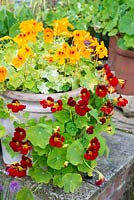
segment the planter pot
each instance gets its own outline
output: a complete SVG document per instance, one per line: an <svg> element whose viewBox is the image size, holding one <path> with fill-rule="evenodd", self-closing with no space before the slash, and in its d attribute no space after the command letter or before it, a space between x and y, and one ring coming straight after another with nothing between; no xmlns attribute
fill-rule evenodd
<svg viewBox="0 0 134 200"><path fill-rule="evenodd" d="M53 116L53 114L49 108L45 109L40 105L39 101L45 99L49 96L51 96L54 100L58 100L63 94L69 94L69 96L73 96L71 97L78 95L81 89L80 87L79 89L78 89L64 93L56 93L47 95L45 94L38 94L26 93L15 91L8 91L3 94L3 96L7 103L8 102L12 102L13 99L16 99L20 101L22 105L23 104L26 105L26 109L25 110L18 113L14 113L15 117L16 117L22 122L23 122L23 118L22 116L24 112L29 112L30 114L30 118L38 119L39 118L44 115L48 117L49 118L54 119ZM17 157L11 158L11 157L6 150L3 144L3 140L1 140L2 148L3 159L4 163L9 164L16 161L16 162L20 161L21 157ZM9 133L10 135L14 133L13 121L11 121L6 119L2 119L1 118L0 123L5 126L7 132L7 136Z"/></svg>
<svg viewBox="0 0 134 200"><path fill-rule="evenodd" d="M118 87L117 88L117 92L122 94L129 95L134 95L134 78L133 80L134 74L134 51L127 50L123 50L117 47L117 43L118 37L110 37L109 46L109 55L108 62L110 65L112 69L119 78L122 79L126 80L126 84L124 88L122 89Z"/></svg>

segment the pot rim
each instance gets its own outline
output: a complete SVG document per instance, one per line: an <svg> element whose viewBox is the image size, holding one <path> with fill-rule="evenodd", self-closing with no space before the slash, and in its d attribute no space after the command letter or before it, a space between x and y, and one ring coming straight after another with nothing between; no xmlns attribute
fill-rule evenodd
<svg viewBox="0 0 134 200"><path fill-rule="evenodd" d="M28 93L19 91L15 91L9 90L5 92L4 92L2 96L4 97L8 97L8 98L20 100L34 102L39 101L44 99L48 99L46 98L51 96L54 100L58 100L59 98L65 94L68 94L70 96L75 96L79 93L82 88L81 87L77 89L71 91L58 93L46 94L42 94Z"/></svg>
<svg viewBox="0 0 134 200"><path fill-rule="evenodd" d="M118 36L111 36L110 39L110 44L117 54L121 55L121 56L133 58L134 56L134 50L124 50L120 48L117 46L117 42L119 38Z"/></svg>

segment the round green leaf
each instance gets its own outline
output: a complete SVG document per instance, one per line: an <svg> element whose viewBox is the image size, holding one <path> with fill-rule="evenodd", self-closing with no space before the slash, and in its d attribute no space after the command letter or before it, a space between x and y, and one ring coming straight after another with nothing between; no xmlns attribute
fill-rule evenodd
<svg viewBox="0 0 134 200"><path fill-rule="evenodd" d="M64 167L64 163L66 160L66 149L62 149L61 151L61 148L54 148L50 154L49 154L47 162L48 164L51 168L59 170Z"/></svg>
<svg viewBox="0 0 134 200"><path fill-rule="evenodd" d="M23 199L31 200L35 200L35 199L31 191L27 188L23 187L22 189L17 192L16 196L16 200L25 200Z"/></svg>
<svg viewBox="0 0 134 200"><path fill-rule="evenodd" d="M79 140L74 141L68 148L67 151L67 160L74 165L78 165L78 164L82 163L84 155L84 149L82 145Z"/></svg>
<svg viewBox="0 0 134 200"><path fill-rule="evenodd" d="M62 181L63 179L64 187L64 191L67 192L73 192L80 187L80 186L82 182L82 178L80 174L74 173L69 173L65 175L64 174Z"/></svg>
<svg viewBox="0 0 134 200"><path fill-rule="evenodd" d="M48 143L49 145L49 140L52 133L52 127L46 124L39 124L36 126L30 127L27 131L27 139L31 141L30 142L35 146L38 146L43 149L44 148L45 148Z"/></svg>
<svg viewBox="0 0 134 200"><path fill-rule="evenodd" d="M61 111L54 113L55 118L59 121L63 123L65 123L69 121L70 120L70 116L69 111L65 110L61 110Z"/></svg>
<svg viewBox="0 0 134 200"><path fill-rule="evenodd" d="M58 186L60 188L64 187L63 186L62 175L55 175L53 179L53 181L54 185Z"/></svg>
<svg viewBox="0 0 134 200"><path fill-rule="evenodd" d="M41 183L47 183L45 184L49 183L49 182L52 177L51 173L40 168L34 168L34 170L31 170L30 169L29 174L36 182Z"/></svg>
<svg viewBox="0 0 134 200"><path fill-rule="evenodd" d="M69 135L74 136L75 136L78 130L73 122L68 122L66 126L66 130Z"/></svg>

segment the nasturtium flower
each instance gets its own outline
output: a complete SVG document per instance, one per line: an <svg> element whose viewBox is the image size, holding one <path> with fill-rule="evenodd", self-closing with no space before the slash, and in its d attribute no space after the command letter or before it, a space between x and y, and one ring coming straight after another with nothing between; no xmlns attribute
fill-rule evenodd
<svg viewBox="0 0 134 200"><path fill-rule="evenodd" d="M100 59L101 59L108 56L108 51L106 47L104 46L104 42L102 41L100 45L97 45L96 49L96 53Z"/></svg>
<svg viewBox="0 0 134 200"><path fill-rule="evenodd" d="M83 100L79 100L76 104L75 106L75 110L77 114L81 116L85 116L87 112L91 111L90 110L90 109L87 104L88 103Z"/></svg>
<svg viewBox="0 0 134 200"><path fill-rule="evenodd" d="M107 79L110 85L114 87L116 87L118 84L118 79L112 72L108 72L110 73L107 73Z"/></svg>
<svg viewBox="0 0 134 200"><path fill-rule="evenodd" d="M87 160L95 160L98 156L98 151L94 150L95 149L91 147L89 148L88 149L84 155L84 158Z"/></svg>
<svg viewBox="0 0 134 200"><path fill-rule="evenodd" d="M104 85L97 85L96 91L96 95L102 98L106 96L108 91L107 87Z"/></svg>
<svg viewBox="0 0 134 200"><path fill-rule="evenodd" d="M105 115L109 115L112 114L113 108L113 106L109 101L105 103L100 109L103 113L104 112Z"/></svg>
<svg viewBox="0 0 134 200"><path fill-rule="evenodd" d="M16 113L17 112L24 110L26 107L26 105L22 105L17 99L14 99L11 103L7 104L8 109L11 109L11 111Z"/></svg>
<svg viewBox="0 0 134 200"><path fill-rule="evenodd" d="M96 137L92 139L90 143L91 144L90 148L91 146L94 150L98 151L100 148L100 143L98 139L96 138L98 137Z"/></svg>
<svg viewBox="0 0 134 200"><path fill-rule="evenodd" d="M61 111L63 109L62 106L62 100L58 99L60 100L57 100L57 103L56 101L52 107L51 105L51 111L54 112Z"/></svg>
<svg viewBox="0 0 134 200"><path fill-rule="evenodd" d="M122 107L126 106L128 104L128 100L124 98L120 95L117 99L116 97L117 106Z"/></svg>
<svg viewBox="0 0 134 200"><path fill-rule="evenodd" d="M15 127L14 137L17 141L21 141L25 139L26 135L26 131L22 128L18 127L16 129Z"/></svg>
<svg viewBox="0 0 134 200"><path fill-rule="evenodd" d="M100 187L103 183L107 181L103 175L104 174L99 173L99 179L95 182L96 186Z"/></svg>
<svg viewBox="0 0 134 200"><path fill-rule="evenodd" d="M21 54L23 53L18 53L18 55L14 58L13 58L12 62L13 66L17 68L21 67L24 62L26 61L26 57L23 55Z"/></svg>
<svg viewBox="0 0 134 200"><path fill-rule="evenodd" d="M86 132L89 134L93 134L94 130L94 126L89 126L86 128Z"/></svg>
<svg viewBox="0 0 134 200"><path fill-rule="evenodd" d="M67 18L63 18L59 20L54 20L53 24L54 30L54 35L57 36L61 35L69 37L71 37L71 33L69 32L68 28L73 29L74 29L74 26L69 22Z"/></svg>
<svg viewBox="0 0 134 200"><path fill-rule="evenodd" d="M87 102L87 105L90 98L90 92L86 89L88 88L83 88L80 92L80 96L83 101Z"/></svg>
<svg viewBox="0 0 134 200"><path fill-rule="evenodd" d="M64 141L64 137L60 135L61 134L57 132L53 134L50 138L49 142L50 146L60 148L63 146Z"/></svg>
<svg viewBox="0 0 134 200"><path fill-rule="evenodd" d="M17 163L14 163L9 166L7 166L6 171L9 176L14 177L22 177L26 176L26 168L22 167L21 164Z"/></svg>
<svg viewBox="0 0 134 200"><path fill-rule="evenodd" d="M72 106L72 107L76 105L76 102L73 97L69 97L68 100L67 104L70 106Z"/></svg>
<svg viewBox="0 0 134 200"><path fill-rule="evenodd" d="M51 107L54 106L54 99L50 97L47 97L46 101L45 99L40 101L40 105L41 104L43 108Z"/></svg>
<svg viewBox="0 0 134 200"><path fill-rule="evenodd" d="M27 155L28 154L31 149L32 151L32 147L30 143L28 142L30 141L22 141L22 143L20 147L19 152L24 155Z"/></svg>
<svg viewBox="0 0 134 200"><path fill-rule="evenodd" d="M6 79L7 73L7 69L5 67L1 66L0 67L0 83L1 83Z"/></svg>
<svg viewBox="0 0 134 200"><path fill-rule="evenodd" d="M27 167L31 168L32 166L32 162L31 158L27 157L24 155L23 154L21 161L20 162L22 167L27 168Z"/></svg>
<svg viewBox="0 0 134 200"><path fill-rule="evenodd" d="M98 152L100 148L100 143L96 137L91 140L87 150L85 154L84 153L84 158L87 160L95 160L98 156Z"/></svg>
<svg viewBox="0 0 134 200"><path fill-rule="evenodd" d="M14 152L19 152L22 144L22 141L18 141L15 137L13 137L9 144L11 148L12 148Z"/></svg>
<svg viewBox="0 0 134 200"><path fill-rule="evenodd" d="M53 30L51 28L48 28L44 29L44 42L48 43L52 43L53 39Z"/></svg>

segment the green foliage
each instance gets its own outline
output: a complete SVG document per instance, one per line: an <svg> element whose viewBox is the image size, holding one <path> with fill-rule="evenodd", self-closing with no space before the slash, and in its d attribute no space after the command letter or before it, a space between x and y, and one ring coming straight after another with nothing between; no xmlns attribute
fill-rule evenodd
<svg viewBox="0 0 134 200"><path fill-rule="evenodd" d="M29 188L24 187L18 191L16 195L16 200L22 200L26 199L31 200L35 200L35 199L31 191L32 190L27 189Z"/></svg>
<svg viewBox="0 0 134 200"><path fill-rule="evenodd" d="M6 130L4 126L0 125L0 138L1 138L6 134Z"/></svg>
<svg viewBox="0 0 134 200"><path fill-rule="evenodd" d="M77 189L79 189L77 188L81 185L82 181L82 178L80 174L72 173L68 173L67 175L66 173L63 177L64 191L67 192L73 192Z"/></svg>

